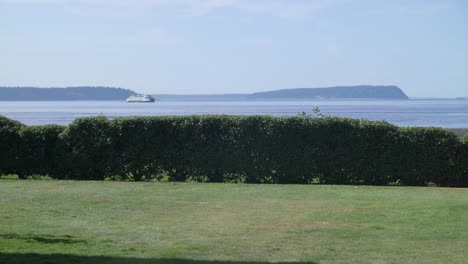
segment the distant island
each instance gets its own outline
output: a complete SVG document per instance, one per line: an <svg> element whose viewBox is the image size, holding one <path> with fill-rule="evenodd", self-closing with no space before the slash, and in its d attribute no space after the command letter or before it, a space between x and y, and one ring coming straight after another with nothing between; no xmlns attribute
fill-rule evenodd
<svg viewBox="0 0 468 264"><path fill-rule="evenodd" d="M155 94L156 97L163 101L234 101L243 100L247 101L256 100L307 100L330 99L381 99L385 100L394 99L408 99L408 97L398 86L380 86L362 85L360 86L347 86L320 88L301 88L287 89L264 92L260 92L249 94L239 94L201 95L183 95Z"/></svg>
<svg viewBox="0 0 468 264"><path fill-rule="evenodd" d="M0 87L0 101L120 101L125 100L130 96L135 95L138 93L128 89L108 87L98 87L84 86L82 87L50 88L22 87Z"/></svg>
<svg viewBox="0 0 468 264"><path fill-rule="evenodd" d="M408 97L398 86L378 86L363 85L359 86L348 86L321 88L300 88L279 90L264 92L260 92L249 94L216 94L182 95L160 94L153 95L160 101L251 101L274 100L312 100L327 99L331 100L336 99L380 99L384 100L395 99L408 99ZM129 89L106 87L96 87L85 86L81 87L51 88L19 87L0 87L0 101L123 101L137 93Z"/></svg>

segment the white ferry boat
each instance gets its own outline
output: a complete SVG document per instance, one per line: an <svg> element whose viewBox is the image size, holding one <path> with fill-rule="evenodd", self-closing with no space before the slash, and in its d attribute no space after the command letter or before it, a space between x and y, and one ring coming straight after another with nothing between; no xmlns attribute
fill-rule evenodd
<svg viewBox="0 0 468 264"><path fill-rule="evenodd" d="M155 102L155 98L149 95L135 95L127 98L127 102L132 103L146 103Z"/></svg>

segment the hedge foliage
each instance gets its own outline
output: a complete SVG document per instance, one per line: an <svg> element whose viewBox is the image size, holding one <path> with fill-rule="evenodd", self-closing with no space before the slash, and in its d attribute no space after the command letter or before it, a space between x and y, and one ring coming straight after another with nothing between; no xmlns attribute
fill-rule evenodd
<svg viewBox="0 0 468 264"><path fill-rule="evenodd" d="M20 141L19 131L23 125L19 122L0 116L0 174L8 174L15 173L16 169L20 167L19 160L19 139Z"/></svg>
<svg viewBox="0 0 468 264"><path fill-rule="evenodd" d="M329 117L315 118L305 116L289 117L208 115L204 116L134 117L109 120L103 117L79 118L66 127L53 125L41 126L25 126L15 121L0 116L0 174L14 173L25 179L29 175L43 174L58 179L95 180L110 178L135 181L148 180L167 175L171 181L185 181L190 180L214 182L278 183L289 184L297 183L352 184L386 185L395 184L421 186L431 183L443 186L468 186L468 137L460 141L452 132L439 128L402 128L383 122Z"/></svg>
<svg viewBox="0 0 468 264"><path fill-rule="evenodd" d="M61 149L60 142L58 137L65 127L56 125L46 125L44 126L23 126L18 132L19 136L18 155L18 161L17 166L14 172L21 178L27 178L27 176L36 175L44 175L51 174L58 171L62 164L63 159L59 156Z"/></svg>
<svg viewBox="0 0 468 264"><path fill-rule="evenodd" d="M468 144L468 134L466 134L461 138L463 139L461 139L463 143Z"/></svg>

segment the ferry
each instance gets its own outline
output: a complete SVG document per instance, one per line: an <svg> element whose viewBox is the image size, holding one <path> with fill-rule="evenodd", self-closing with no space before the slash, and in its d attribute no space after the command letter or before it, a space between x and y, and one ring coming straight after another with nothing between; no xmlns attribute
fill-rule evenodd
<svg viewBox="0 0 468 264"><path fill-rule="evenodd" d="M137 95L131 96L126 99L128 103L150 103L155 102L155 98L149 95L142 95L141 94Z"/></svg>

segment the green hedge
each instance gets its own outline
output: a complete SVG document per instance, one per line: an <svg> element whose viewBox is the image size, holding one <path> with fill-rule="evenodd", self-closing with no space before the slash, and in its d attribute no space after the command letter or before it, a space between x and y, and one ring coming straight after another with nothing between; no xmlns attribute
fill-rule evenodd
<svg viewBox="0 0 468 264"><path fill-rule="evenodd" d="M0 174L11 174L16 173L17 168L19 168L21 164L19 164L19 142L20 140L19 131L23 125L19 122L0 116Z"/></svg>
<svg viewBox="0 0 468 264"><path fill-rule="evenodd" d="M466 134L462 137L461 141L466 144L468 144L468 134Z"/></svg>
<svg viewBox="0 0 468 264"><path fill-rule="evenodd" d="M455 161L457 165L458 163L460 172L457 174L460 178L460 183L456 186L468 186L468 134L465 134L463 138L462 139L462 145L460 149L460 152L458 156L459 160Z"/></svg>
<svg viewBox="0 0 468 264"><path fill-rule="evenodd" d="M61 147L58 136L66 127L55 125L46 125L44 126L23 126L19 131L19 136L18 159L20 163L15 172L21 178L27 178L27 176L36 175L43 175L52 174L58 170L62 165L63 160L60 156Z"/></svg>
<svg viewBox="0 0 468 264"><path fill-rule="evenodd" d="M103 117L83 118L77 119L67 127L55 126L28 127L6 118L0 118L0 131L2 138L0 149L9 155L2 155L0 173L17 173L23 178L33 174L46 174L57 179L102 180L108 177L134 181L149 180L164 174L172 181L188 181L267 183L298 184L316 183L331 184L356 184L387 185L394 184L423 186L432 183L442 186L468 186L468 140L461 141L451 132L438 128L402 128L383 122L328 117L314 118L305 116L289 117L208 115L204 116L134 117L109 120Z"/></svg>
<svg viewBox="0 0 468 264"><path fill-rule="evenodd" d="M80 118L71 123L59 136L60 146L61 146L59 159L62 161L62 165L54 174L60 179L98 180L104 180L110 170L111 159L110 158L112 151L110 147L110 121L103 117L97 117L93 118Z"/></svg>

